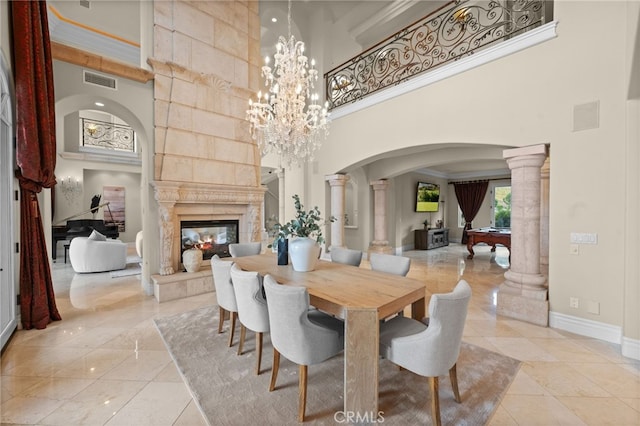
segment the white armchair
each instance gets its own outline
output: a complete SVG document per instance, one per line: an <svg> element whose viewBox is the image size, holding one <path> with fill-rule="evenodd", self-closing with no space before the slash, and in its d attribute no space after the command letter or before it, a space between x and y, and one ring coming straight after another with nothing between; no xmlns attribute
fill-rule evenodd
<svg viewBox="0 0 640 426"><path fill-rule="evenodd" d="M69 249L69 257L73 270L78 273L84 273L103 272L123 269L126 267L127 245L120 240L108 239L105 236L94 231L89 237L76 237L71 241Z"/></svg>
<svg viewBox="0 0 640 426"><path fill-rule="evenodd" d="M471 293L471 289L466 281L460 280L451 293L432 295L429 305L429 325L412 319L398 316L382 324L380 331L380 352L381 356L400 366L417 374L429 378L432 398L431 406L433 425L441 425L440 416L438 386L438 377L449 373L456 402L462 402L458 390L456 366Z"/></svg>
<svg viewBox="0 0 640 426"><path fill-rule="evenodd" d="M334 262L359 267L362 259L363 254L362 251L341 247L332 247L330 253L331 261Z"/></svg>
<svg viewBox="0 0 640 426"><path fill-rule="evenodd" d="M387 254L375 253L371 253L369 259L372 270L390 273L395 275L406 276L410 269L411 259L406 257Z"/></svg>

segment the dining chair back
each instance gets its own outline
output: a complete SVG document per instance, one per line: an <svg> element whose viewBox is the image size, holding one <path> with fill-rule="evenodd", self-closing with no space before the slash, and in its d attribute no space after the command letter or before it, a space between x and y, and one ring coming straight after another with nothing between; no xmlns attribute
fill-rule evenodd
<svg viewBox="0 0 640 426"><path fill-rule="evenodd" d="M263 333L269 332L269 318L267 305L263 291L262 284L262 278L257 272L251 271L242 271L236 263L231 268L230 274L234 289L238 308L238 315L241 326L241 334L238 349L238 355L242 354L243 346L247 328L256 334L256 349L257 353L256 362L256 374L260 375L260 367L262 355L262 349Z"/></svg>
<svg viewBox="0 0 640 426"><path fill-rule="evenodd" d="M232 257L242 257L246 256L257 255L261 253L262 249L262 242L251 242L249 243L235 243L229 244L229 252Z"/></svg>
<svg viewBox="0 0 640 426"><path fill-rule="evenodd" d="M230 272L233 262L231 261L223 261L217 254L212 257L210 261L216 295L216 299L219 307L219 316L218 333L222 333L223 324L228 313L230 318L229 339L228 345L232 347L238 309L234 290L231 279Z"/></svg>
<svg viewBox="0 0 640 426"><path fill-rule="evenodd" d="M369 256L370 265L372 270L389 273L402 276L406 276L410 269L411 259L406 257L387 254L375 253L371 253Z"/></svg>
<svg viewBox="0 0 640 426"><path fill-rule="evenodd" d="M332 263L333 262L350 265L354 266L359 267L362 259L363 254L361 250L356 250L343 247L332 247L330 253Z"/></svg>
<svg viewBox="0 0 640 426"><path fill-rule="evenodd" d="M306 288L294 286L278 284L271 275L265 275L264 281L270 324L270 333L274 352L272 373L269 390L274 391L278 373L280 354L299 365L299 400L298 421L304 421L306 402L307 380L307 366L320 363L340 353L344 347L344 322L315 310L309 310L309 296Z"/></svg>
<svg viewBox="0 0 640 426"><path fill-rule="evenodd" d="M461 342L471 294L471 288L465 280L460 280L452 292L444 294L432 294L429 306L429 317L428 326L421 322L408 318L398 316L382 324L380 331L380 352L381 356L400 366L417 374L429 378L432 400L431 406L433 422L436 426L441 424L440 417L438 387L438 377L449 373L455 400L461 402L458 387L456 365L460 350Z"/></svg>

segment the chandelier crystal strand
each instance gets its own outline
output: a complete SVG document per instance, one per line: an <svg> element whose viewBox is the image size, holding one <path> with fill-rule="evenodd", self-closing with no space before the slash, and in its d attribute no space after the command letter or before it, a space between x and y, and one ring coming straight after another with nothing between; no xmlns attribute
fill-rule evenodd
<svg viewBox="0 0 640 426"><path fill-rule="evenodd" d="M312 160L316 151L328 133L328 104L319 105L319 94L311 92L318 77L314 59L310 65L304 53L304 43L295 39L291 34L291 2L289 1L288 17L289 33L288 40L280 35L274 56L273 70L269 65L269 57L265 58L265 64L262 68L262 75L265 79L265 86L269 89L266 94L258 93L256 101L250 100L247 113L252 137L257 141L262 154L274 153L280 157L282 163L290 167Z"/></svg>

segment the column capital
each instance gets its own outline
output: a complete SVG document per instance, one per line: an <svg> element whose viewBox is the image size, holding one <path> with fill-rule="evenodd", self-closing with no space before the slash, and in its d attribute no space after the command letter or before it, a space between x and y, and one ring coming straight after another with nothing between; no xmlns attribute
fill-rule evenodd
<svg viewBox="0 0 640 426"><path fill-rule="evenodd" d="M343 186L347 183L346 182L350 180L350 176L343 174L334 174L330 175L325 175L325 181L330 182L328 183L332 186Z"/></svg>
<svg viewBox="0 0 640 426"><path fill-rule="evenodd" d="M524 167L541 167L547 157L547 146L543 144L539 145L536 145L504 150L503 153L503 157L507 162L508 165L511 170Z"/></svg>
<svg viewBox="0 0 640 426"><path fill-rule="evenodd" d="M388 188L390 184L388 180L384 179L383 179L375 181L371 181L370 184L373 188L375 190L380 190Z"/></svg>

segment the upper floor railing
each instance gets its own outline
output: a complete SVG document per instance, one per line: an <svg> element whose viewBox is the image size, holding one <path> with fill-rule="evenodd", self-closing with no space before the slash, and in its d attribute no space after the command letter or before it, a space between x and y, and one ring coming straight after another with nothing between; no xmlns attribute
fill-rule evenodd
<svg viewBox="0 0 640 426"><path fill-rule="evenodd" d="M488 1L454 0L441 8L325 74L326 96L330 109L354 102L383 89L403 82L413 77L471 54L494 43L510 39L525 32L538 27L553 19L552 1L538 0L504 0Z"/></svg>

